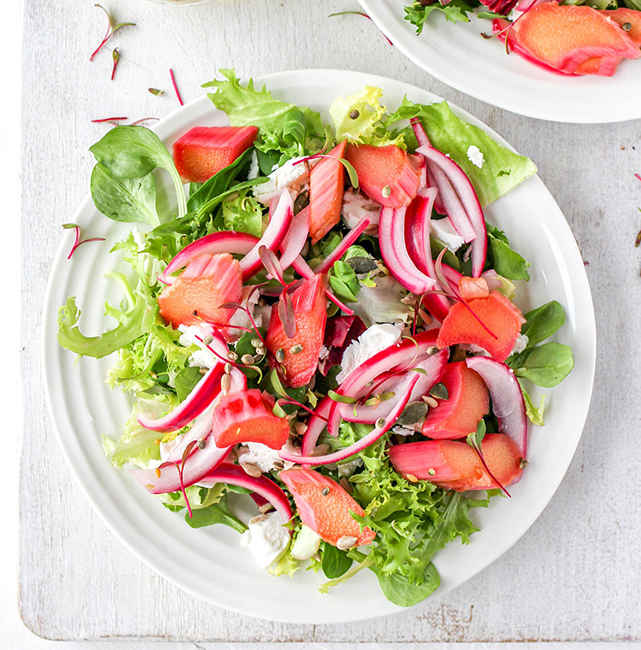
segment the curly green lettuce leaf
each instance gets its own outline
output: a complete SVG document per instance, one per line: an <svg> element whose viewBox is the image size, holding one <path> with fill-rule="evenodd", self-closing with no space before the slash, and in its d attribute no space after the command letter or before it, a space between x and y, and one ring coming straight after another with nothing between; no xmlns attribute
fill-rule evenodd
<svg viewBox="0 0 641 650"><path fill-rule="evenodd" d="M392 137L382 125L381 121L385 114L386 108L380 104L380 98L383 94L382 89L366 85L363 91L344 97L339 97L330 105L329 112L335 127L337 141L347 140L355 143L382 146L393 144L405 149L403 135Z"/></svg>
<svg viewBox="0 0 641 650"><path fill-rule="evenodd" d="M537 168L532 161L502 146L480 128L464 122L453 113L445 101L429 105L415 104L405 97L401 105L384 123L388 127L401 120L419 117L434 147L450 156L464 171L472 183L483 207L489 205L537 172ZM476 146L484 156L484 162L480 168L469 160L467 154L470 146ZM403 131L407 143L416 142L410 127Z"/></svg>
<svg viewBox="0 0 641 650"><path fill-rule="evenodd" d="M244 232L260 238L263 230L263 213L261 204L248 194L248 190L244 190L222 202L222 206L221 215L224 229L237 232Z"/></svg>
<svg viewBox="0 0 641 650"><path fill-rule="evenodd" d="M320 114L306 107L301 107L278 100L264 87L260 90L255 89L252 79L244 87L233 69L220 69L223 80L214 80L203 85L203 87L214 88L214 92L207 94L216 107L227 114L232 126L246 126L251 125L259 127L259 134L255 147L263 153L274 152L279 153L281 163L294 156L302 156L319 151L325 141L325 129Z"/></svg>
<svg viewBox="0 0 641 650"><path fill-rule="evenodd" d="M519 378L519 382L523 396L526 409L526 414L529 420L536 426L544 426L544 420L545 400L546 396L544 393L540 398L539 408L535 407L533 402L529 394L523 385L523 383Z"/></svg>
<svg viewBox="0 0 641 650"><path fill-rule="evenodd" d="M139 412L147 413L160 417L168 412L175 404L175 400L169 395L162 395L158 394L149 399L138 400L134 405L131 416L125 426L122 434L117 441L103 435L103 448L108 458L115 467L121 468L125 465L129 464L146 469L151 461L160 461L160 455L158 442L159 436L158 432L149 430L140 425L137 418Z"/></svg>
<svg viewBox="0 0 641 650"><path fill-rule="evenodd" d="M131 309L123 313L119 323L115 328L106 332L99 336L87 337L80 332L77 324L81 314L73 297L68 298L65 304L60 307L58 315L58 341L61 346L81 356L87 356L95 358L102 358L130 344L140 337L149 332L155 318L157 306L152 304L139 292L135 292L135 302Z"/></svg>
<svg viewBox="0 0 641 650"><path fill-rule="evenodd" d="M431 13L435 11L444 14L447 20L454 23L461 22L469 22L469 15L479 3L472 0L469 3L464 0L453 0L447 4L442 4L437 1L429 5L425 5L418 1L409 6L405 7L405 19L415 26L417 34L421 34L427 20Z"/></svg>
<svg viewBox="0 0 641 650"><path fill-rule="evenodd" d="M291 541L284 553L271 564L268 568L269 573L276 576L285 575L292 577L295 572L301 568L301 562L292 556L291 551Z"/></svg>

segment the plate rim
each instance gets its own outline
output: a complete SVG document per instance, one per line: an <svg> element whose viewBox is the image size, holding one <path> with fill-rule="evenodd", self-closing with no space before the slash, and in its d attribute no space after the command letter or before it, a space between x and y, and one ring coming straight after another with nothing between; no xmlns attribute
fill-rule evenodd
<svg viewBox="0 0 641 650"><path fill-rule="evenodd" d="M59 429L49 384L47 355L53 340L54 350L57 346L57 338L46 325L48 321L47 315L58 311L59 304L53 305L56 269L66 260L65 241L62 237L49 272L41 317L40 351L43 370L43 385L49 416L59 446L76 482L94 510L109 529L124 546L157 574L187 592L224 609L259 619L294 624L332 624L353 622L396 613L407 610L387 601L379 609L374 608L366 615L351 616L347 614L319 620L298 615L292 616L267 615L229 605L222 597L218 600L202 594L145 555L142 550L130 538L131 533L123 531L111 522L110 515L90 490L81 477L81 473L70 453L71 448ZM580 433L577 437L562 473L548 498L536 514L507 547L487 555L487 560L461 583L453 587L441 588L425 602L434 602L442 596L464 584L489 566L513 547L541 515L558 489L566 474L583 434L593 391L596 362L596 325L592 296L585 268L581 269L580 279L584 287L591 318L587 328L591 339L589 366L590 373L589 394L584 415L580 423ZM399 84L408 92L414 90L430 95L434 101L443 101L440 97L432 92L396 79L351 70L323 69L296 69L257 76L253 78L256 83L267 84L274 80L284 81L311 74L349 77L356 86L365 84L378 85L385 90L385 83ZM209 102L207 96L203 95L176 109L153 125L152 130L162 129L182 114L187 114L199 104ZM510 146L499 134L477 118L454 104L450 104L453 111L464 119L478 125L503 144ZM95 210L89 192L74 212L73 222L77 222L79 217L88 210ZM541 179L535 174L532 178L537 180L555 204L562 219L562 225L572 234L571 229L560 208ZM581 257L577 247L575 253ZM174 125L168 128L181 128Z"/></svg>
<svg viewBox="0 0 641 650"><path fill-rule="evenodd" d="M379 29L401 52L405 56L420 68L435 78L456 90L488 104L521 116L558 123L577 124L611 124L641 119L641 103L628 102L622 107L617 104L609 107L607 111L591 111L580 106L562 107L557 106L554 110L546 110L545 106L526 102L522 106L501 98L500 94L482 91L470 86L456 76L450 77L437 66L432 65L428 59L423 58L411 44L421 36L411 33L412 39L408 39L406 31L397 22L397 17L391 9L382 4L380 0L358 0L359 4ZM594 119L595 115L602 119Z"/></svg>

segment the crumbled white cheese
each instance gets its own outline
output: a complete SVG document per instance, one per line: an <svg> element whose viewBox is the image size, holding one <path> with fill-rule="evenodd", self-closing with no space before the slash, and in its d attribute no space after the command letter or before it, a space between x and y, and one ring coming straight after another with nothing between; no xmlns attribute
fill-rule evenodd
<svg viewBox="0 0 641 650"><path fill-rule="evenodd" d="M279 513L275 511L256 517L249 522L248 530L241 535L241 545L248 548L260 566L267 567L282 556L290 542L290 536Z"/></svg>
<svg viewBox="0 0 641 650"><path fill-rule="evenodd" d="M271 471L275 468L275 463L279 461L287 470L295 464L290 462L281 460L278 451L271 448L261 443L248 442L243 444L249 449L249 452L242 454L239 458L239 464L252 464L258 466L263 473ZM289 442L287 442L284 447L290 452L294 449L289 446Z"/></svg>
<svg viewBox="0 0 641 650"><path fill-rule="evenodd" d="M327 358L328 357L330 353L330 349L328 348L323 344L320 351L319 356L319 360L323 360Z"/></svg>
<svg viewBox="0 0 641 650"><path fill-rule="evenodd" d="M363 462L362 458L357 458L352 461L350 461L338 465L338 473L339 477L348 477L352 475L357 469L363 466Z"/></svg>
<svg viewBox="0 0 641 650"><path fill-rule="evenodd" d="M196 345L199 349L190 356L189 361L190 366L210 369L219 359L199 339L203 340L209 335L211 335L211 326L204 324L202 325L188 326L180 325L178 329L182 333L179 339L179 343L186 348L192 345Z"/></svg>
<svg viewBox="0 0 641 650"><path fill-rule="evenodd" d="M524 351L528 344L529 340L527 336L523 334L519 334L516 341L514 346L510 354L518 354L523 351Z"/></svg>
<svg viewBox="0 0 641 650"><path fill-rule="evenodd" d="M469 161L480 169L483 167L484 161L484 156L478 147L474 145L470 145L467 151L467 157Z"/></svg>
<svg viewBox="0 0 641 650"><path fill-rule="evenodd" d="M341 216L348 228L352 229L359 225L365 218L370 218L370 225L365 229L365 234L376 234L378 231L378 225L382 206L376 202L368 198L359 192L349 189L344 194Z"/></svg>
<svg viewBox="0 0 641 650"><path fill-rule="evenodd" d="M251 180L259 176L259 170L260 172L257 154L254 148L251 158L250 163L250 167L248 173L248 180Z"/></svg>
<svg viewBox="0 0 641 650"><path fill-rule="evenodd" d="M291 159L279 168L276 164L273 171L268 177L270 180L253 188L254 197L260 202L264 204L269 204L272 199L278 197L282 193L283 189L288 188L295 191L299 190L310 179L306 164L293 164L303 158L297 157Z"/></svg>
<svg viewBox="0 0 641 650"><path fill-rule="evenodd" d="M449 218L442 219L435 219L431 221L432 232L433 236L446 245L449 250L455 252L465 243L464 240L457 232Z"/></svg>
<svg viewBox="0 0 641 650"><path fill-rule="evenodd" d="M401 329L391 324L385 323L383 324L374 324L361 334L359 338L351 343L345 350L342 359L342 368L336 379L339 384L356 368L376 354L396 343L399 339L401 335Z"/></svg>

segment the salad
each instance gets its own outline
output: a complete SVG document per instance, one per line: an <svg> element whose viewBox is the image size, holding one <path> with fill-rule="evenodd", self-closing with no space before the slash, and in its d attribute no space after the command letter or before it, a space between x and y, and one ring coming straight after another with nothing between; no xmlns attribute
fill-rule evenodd
<svg viewBox="0 0 641 650"><path fill-rule="evenodd" d="M132 224L130 233L110 251L130 263L131 274L108 273L123 289L123 302L106 308L117 324L99 336L85 336L79 328L80 311L73 296L59 309L59 345L82 357L115 356L107 381L131 397L132 413L122 432L102 436L105 451L113 466L131 471L142 487L193 528L223 524L235 530L258 563L276 576L304 569L324 574L323 593L367 568L375 574L384 595L399 606L412 606L430 595L440 584L432 557L453 539L468 543L476 529L469 512L508 492L527 469L528 422L544 425L544 404L530 399L531 384L553 388L573 369L571 348L548 340L564 323L564 309L554 300L523 315L513 300L529 278L528 262L511 247L506 234L485 220L483 209L537 171L531 160L501 146L482 130L459 119L444 102L421 106L406 98L393 112L381 104L383 90L370 86L330 104L330 125L315 111L278 100L266 89L240 83L233 70L221 70L222 79L207 84L213 106L227 114L230 126L197 126L184 133L169 152L151 129L117 125L90 149L96 159L90 190L97 209L108 218ZM161 173L173 183L176 210L158 208L156 181ZM256 516L246 523L235 514L230 496L255 502Z"/></svg>
<svg viewBox="0 0 641 650"><path fill-rule="evenodd" d="M405 18L415 25L419 35L432 12L441 12L451 22L469 22L469 16L479 7L478 18L492 20L492 35L482 34L485 38L495 37L504 42L507 53L513 52L533 63L548 70L572 76L594 75L613 76L623 59L641 59L641 0L521 0L416 0L405 8Z"/></svg>

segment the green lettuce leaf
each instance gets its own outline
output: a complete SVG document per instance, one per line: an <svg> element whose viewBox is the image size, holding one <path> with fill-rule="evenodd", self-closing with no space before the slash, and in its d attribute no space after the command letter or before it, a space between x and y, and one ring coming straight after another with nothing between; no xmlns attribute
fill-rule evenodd
<svg viewBox="0 0 641 650"><path fill-rule="evenodd" d="M515 153L499 144L481 129L463 121L454 114L445 101L427 106L413 103L405 97L401 105L384 123L387 127L401 120L419 116L434 147L447 154L462 168L472 183L483 206L489 205L537 172L537 168L532 161L525 157ZM485 161L480 169L467 158L468 148L474 144L483 154ZM404 131L406 142L416 142L410 128Z"/></svg>
<svg viewBox="0 0 641 650"><path fill-rule="evenodd" d="M240 192L235 196L230 197L222 203L222 211L221 213L224 229L237 232L244 232L260 238L263 230L263 213L261 204L252 197L248 195L248 189Z"/></svg>
<svg viewBox="0 0 641 650"><path fill-rule="evenodd" d="M136 291L134 304L130 310L125 313L117 326L113 329L99 336L88 337L82 334L77 325L81 313L73 297L68 298L65 304L60 307L58 315L58 341L61 346L81 356L100 358L107 356L131 343L149 331L154 321L157 306L150 304L142 294Z"/></svg>
<svg viewBox="0 0 641 650"><path fill-rule="evenodd" d="M464 0L453 0L447 4L441 4L438 1L428 5L424 5L420 2L414 2L411 6L405 7L405 18L416 27L417 34L421 34L427 19L432 12L435 11L443 13L448 21L455 23L460 22L469 22L468 14L479 4L473 0L469 3Z"/></svg>
<svg viewBox="0 0 641 650"><path fill-rule="evenodd" d="M393 138L381 124L381 120L385 114L386 110L379 100L383 93L382 89L366 85L363 91L344 97L339 97L330 105L329 112L336 130L336 138L339 142L345 140L361 144L372 144L378 146L393 144L405 149L403 134Z"/></svg>
<svg viewBox="0 0 641 650"><path fill-rule="evenodd" d="M504 232L487 224L487 236L489 247L489 254L485 265L489 268L492 268L501 276L510 280L524 280L528 281L530 277L527 270L530 265L522 256L511 248L507 237Z"/></svg>

